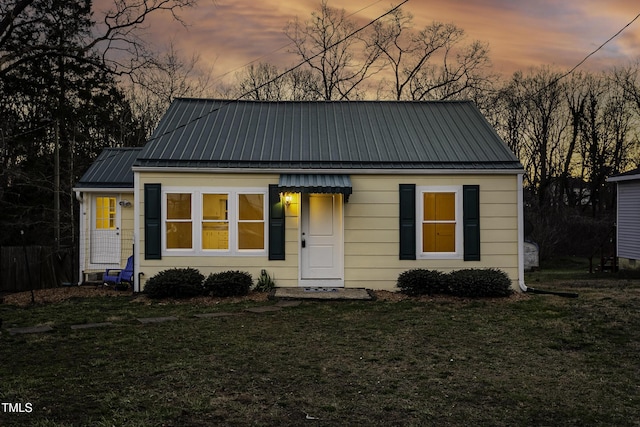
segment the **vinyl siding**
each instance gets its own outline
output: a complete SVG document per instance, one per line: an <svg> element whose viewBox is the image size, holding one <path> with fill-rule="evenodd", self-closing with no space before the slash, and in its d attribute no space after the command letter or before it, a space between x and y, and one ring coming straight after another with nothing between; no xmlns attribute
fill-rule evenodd
<svg viewBox="0 0 640 427"><path fill-rule="evenodd" d="M286 241L285 245L286 257L285 261L269 261L267 254L259 256L173 256L165 255L159 260L144 260L144 254L138 251L140 270L144 274L141 278L141 290L146 280L163 270L175 267L179 268L190 267L198 269L205 277L212 273L231 270L240 270L249 272L254 278L258 277L262 269L266 269L269 274L275 279L278 286L297 286L298 247L297 238L298 221L296 207L292 205L286 211ZM170 187L178 187L200 189L210 187L233 188L263 188L267 190L269 184L278 184L279 174L225 174L189 173L141 172L138 196L140 201L140 205L138 210L140 227L138 248L144 248L144 193L143 189L145 183L160 183L163 188Z"/></svg>
<svg viewBox="0 0 640 427"><path fill-rule="evenodd" d="M618 231L618 256L622 258L633 259L640 259L640 181L631 181L627 182L618 182L618 217L617 221Z"/></svg>
<svg viewBox="0 0 640 427"><path fill-rule="evenodd" d="M461 176L433 176L411 175L398 176L376 175L352 175L353 193L345 208L345 286L393 290L399 273L412 268L426 268L444 271L466 268L500 268L508 274L516 289L518 281L518 247L517 176L500 176L469 175ZM419 186L444 186L472 184L480 184L480 211L481 261L465 262L461 260L399 260L398 253L399 238L398 231L398 186L402 183L413 183Z"/></svg>
<svg viewBox="0 0 640 427"><path fill-rule="evenodd" d="M345 287L387 290L397 290L396 281L399 274L411 268L426 268L444 271L466 268L498 268L504 270L512 280L516 289L518 281L518 248L517 175L359 175L351 174L353 192L344 208L344 261ZM461 186L467 184L478 184L480 188L481 261L446 260L399 260L399 186L402 182L421 186ZM292 202L285 210L286 218L285 250L287 258L283 261L269 261L267 255L255 257L207 256L192 257L178 256L164 256L162 260L146 260L139 256L140 271L144 273L143 281L165 269L176 267L191 267L199 269L205 276L212 272L239 269L250 272L255 278L264 268L274 277L278 286L298 286L299 238L299 195L294 195ZM230 174L138 172L140 177L139 189L143 188L145 183L160 183L165 186L204 188L209 187L265 187L278 182L279 174ZM138 208L140 227L144 225L142 191L136 195L140 201ZM138 248L144 248L144 230L140 228Z"/></svg>

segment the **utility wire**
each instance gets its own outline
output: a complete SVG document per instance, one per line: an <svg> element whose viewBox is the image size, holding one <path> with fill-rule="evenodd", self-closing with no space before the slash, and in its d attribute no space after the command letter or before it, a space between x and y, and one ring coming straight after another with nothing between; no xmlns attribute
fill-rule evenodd
<svg viewBox="0 0 640 427"><path fill-rule="evenodd" d="M250 94L274 82L299 68L311 60L316 58L331 49L349 39L370 26L384 17L392 13L409 1L410 0L403 0L403 1L385 13L379 16L365 25L355 30L341 39L330 45L319 52L285 71L266 82L242 94L231 100L228 100L218 107L192 119L185 123L175 127L149 139L148 142L156 140L185 127L206 117L233 103L238 101Z"/></svg>
<svg viewBox="0 0 640 427"><path fill-rule="evenodd" d="M526 101L531 99L549 88L570 75L590 58L603 48L609 43L617 37L625 30L633 24L637 20L640 18L640 12L630 21L618 31L594 50L587 55L579 62L569 70L554 79L546 85L541 88L533 93L529 95L522 98L522 101ZM498 91L493 91L500 93L499 89Z"/></svg>
<svg viewBox="0 0 640 427"><path fill-rule="evenodd" d="M557 79L557 81L563 79L571 74L579 67L588 60L588 59L599 51L610 42L618 36L625 30L630 26L637 20L640 18L640 12L628 23L617 32L598 47L584 58L576 65L564 74Z"/></svg>
<svg viewBox="0 0 640 427"><path fill-rule="evenodd" d="M226 72L218 76L213 78L212 84L219 81L228 75L232 73L242 69L259 61L265 58L270 56L279 51L290 46L294 42L290 42L265 54L241 66ZM348 18L357 14L383 1L384 0L377 0L377 1L366 6L346 16Z"/></svg>

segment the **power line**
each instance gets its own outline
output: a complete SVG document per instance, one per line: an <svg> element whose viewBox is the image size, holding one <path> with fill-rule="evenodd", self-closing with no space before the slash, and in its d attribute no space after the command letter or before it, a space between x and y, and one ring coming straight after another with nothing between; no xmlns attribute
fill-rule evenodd
<svg viewBox="0 0 640 427"><path fill-rule="evenodd" d="M206 117L233 103L238 101L250 94L274 82L299 68L311 60L316 58L331 49L347 40L375 23L384 17L394 12L410 0L403 0L402 2L388 11L369 22L365 25L355 30L341 39L323 49L319 52L285 71L266 82L238 96L234 99L228 100L218 107L190 120L187 122L172 129L168 130L157 136L151 138L147 141L150 142L156 140L185 127Z"/></svg>
<svg viewBox="0 0 640 427"><path fill-rule="evenodd" d="M609 43L617 37L637 20L640 18L640 12L630 21L618 31L594 50L587 55L579 62L569 70L556 78L532 94L528 96L523 98L522 101L527 101L527 100L536 96L540 93L552 86L556 84L561 80L569 76L592 56L594 55L603 48Z"/></svg>
<svg viewBox="0 0 640 427"><path fill-rule="evenodd" d="M290 46L294 42L290 42L277 48L241 66L226 72L214 78L212 83L215 83L232 73L242 69L259 61L270 56L279 51ZM348 18L357 14L383 1L384 0L377 0L377 1L366 6L346 16Z"/></svg>
<svg viewBox="0 0 640 427"><path fill-rule="evenodd" d="M567 72L558 78L557 80L559 80L566 77L572 73L592 56L602 49L605 46L619 35L636 21L640 18L640 12L629 22L617 32L584 58L576 65Z"/></svg>

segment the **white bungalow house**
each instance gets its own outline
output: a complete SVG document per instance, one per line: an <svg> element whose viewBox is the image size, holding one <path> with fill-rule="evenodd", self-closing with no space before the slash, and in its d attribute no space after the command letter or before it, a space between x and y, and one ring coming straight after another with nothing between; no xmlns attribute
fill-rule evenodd
<svg viewBox="0 0 640 427"><path fill-rule="evenodd" d="M263 268L272 275L279 287L324 286L395 290L399 273L417 267L448 271L465 268L498 268L508 273L515 289L524 288L522 179L523 167L472 102L395 102L391 101L295 102L237 101L202 99L178 99L173 102L145 147L137 152L131 164L132 184L124 189L106 182L91 168L75 188L83 206L82 226L90 236L84 249L84 268L99 266L101 249L93 249L108 215L110 229L130 230L133 238L136 292L143 290L146 280L164 269L193 266L205 274L228 270L244 270L256 277ZM108 152L97 159L97 170L107 157L125 153ZM123 261L122 250L108 262ZM123 200L132 202L132 208L124 207Z"/></svg>
<svg viewBox="0 0 640 427"><path fill-rule="evenodd" d="M616 210L617 214L616 225L616 251L618 259L618 264L620 269L640 269L640 168L633 170L610 177L607 181L616 183L617 193L617 205Z"/></svg>

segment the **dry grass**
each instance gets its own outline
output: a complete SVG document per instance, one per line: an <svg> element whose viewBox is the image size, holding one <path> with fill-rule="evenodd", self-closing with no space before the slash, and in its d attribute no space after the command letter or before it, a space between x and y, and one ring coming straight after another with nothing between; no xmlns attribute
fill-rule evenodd
<svg viewBox="0 0 640 427"><path fill-rule="evenodd" d="M25 326L48 322L55 328L50 334L0 335L0 402L32 402L33 412L26 414L0 413L0 425L60 426L65 425L163 425L167 426L250 425L403 425L497 425L604 425L637 426L640 419L640 391L637 380L640 369L640 284L636 281L538 283L537 287L578 292L580 298L568 299L547 295L524 295L502 300L466 300L451 298L407 298L396 294L378 293L376 302L305 302L299 306L261 315L243 312L243 308L272 303L260 300L167 302L138 304L139 299L123 293L121 297L69 298L57 302L32 306L0 305L4 326ZM70 330L69 324L110 319L115 323L107 329ZM142 326L135 317L174 316L180 320ZM195 319L192 314L217 311L233 312L239 315L208 319Z"/></svg>

